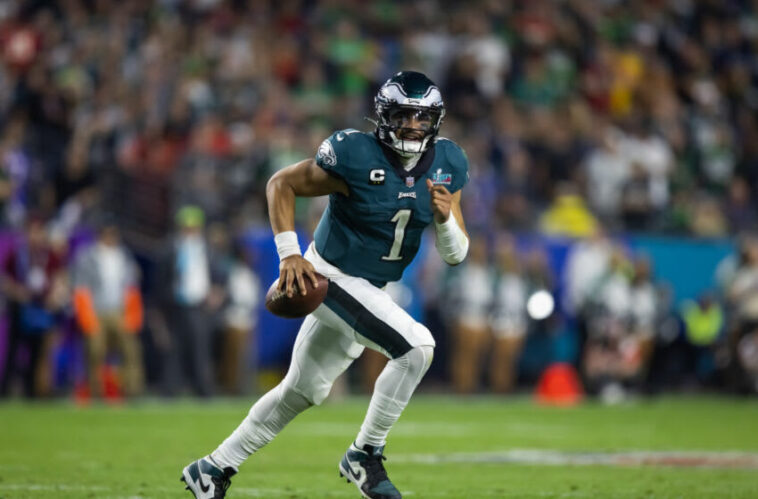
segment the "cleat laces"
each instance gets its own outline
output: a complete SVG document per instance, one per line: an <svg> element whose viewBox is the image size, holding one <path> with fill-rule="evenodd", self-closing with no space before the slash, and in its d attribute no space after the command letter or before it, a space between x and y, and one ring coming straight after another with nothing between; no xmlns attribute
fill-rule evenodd
<svg viewBox="0 0 758 499"><path fill-rule="evenodd" d="M387 459L384 455L372 456L374 455L369 455L367 459L364 461L363 465L366 470L369 490L385 480L389 480L385 469L382 462Z"/></svg>
<svg viewBox="0 0 758 499"><path fill-rule="evenodd" d="M230 477L235 473L230 473L230 469L228 468L223 470L223 476L214 476L210 478L215 487L217 497L223 497L231 485ZM223 492L222 495L218 495L218 491Z"/></svg>

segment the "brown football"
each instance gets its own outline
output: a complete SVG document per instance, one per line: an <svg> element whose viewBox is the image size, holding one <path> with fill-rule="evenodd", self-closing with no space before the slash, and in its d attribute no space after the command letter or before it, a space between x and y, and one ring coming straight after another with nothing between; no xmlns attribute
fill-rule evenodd
<svg viewBox="0 0 758 499"><path fill-rule="evenodd" d="M312 281L306 276L304 276L307 294L303 296L300 291L296 281L295 284L295 293L290 299L285 292L277 290L279 280L274 281L268 290L266 295L265 302L266 308L275 315L286 318L297 318L305 316L312 312L322 303L326 296L328 285L328 280L321 274L315 273L318 283L318 287L314 289Z"/></svg>

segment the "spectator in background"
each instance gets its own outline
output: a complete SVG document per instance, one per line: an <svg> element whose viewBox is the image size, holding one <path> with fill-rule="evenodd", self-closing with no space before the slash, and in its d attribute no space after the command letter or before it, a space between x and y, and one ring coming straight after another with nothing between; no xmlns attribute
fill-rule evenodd
<svg viewBox="0 0 758 499"><path fill-rule="evenodd" d="M613 252L607 270L595 284L590 301L591 306L587 328L588 335L582 354L582 369L589 392L598 393L612 402L628 388L640 386L647 366L647 346L650 339L641 335L634 329L632 275L629 261L621 248L617 247Z"/></svg>
<svg viewBox="0 0 758 499"><path fill-rule="evenodd" d="M695 379L701 384L711 384L714 380L714 374L717 370L716 357L716 350L719 346L725 324L723 307L709 293L705 293L696 300L688 300L683 303L681 309L681 316L684 327L685 351L685 363L688 376Z"/></svg>
<svg viewBox="0 0 758 499"><path fill-rule="evenodd" d="M597 146L587 156L583 164L583 168L586 179L586 190L589 203L591 207L599 216L604 224L608 224L616 221L622 210L622 193L630 173L630 166L624 156L620 154L618 144L620 135L619 131L609 126L595 128Z"/></svg>
<svg viewBox="0 0 758 499"><path fill-rule="evenodd" d="M271 171L296 152L292 144L310 128L359 127L369 91L387 70L424 66L439 77L449 101L447 123L463 141L474 139L493 146L491 155L472 176L472 183L501 186L508 192L485 220L486 228L528 229L552 197L557 181L576 180L588 132L565 118L581 108L596 130L615 129L614 150L595 150L587 160L589 205L613 229L680 231L713 234L715 209L735 173L744 174L751 191L755 191L757 81L750 64L755 8L750 2L659 2L654 5L579 2L523 4L480 2L447 8L382 3L366 12L356 2L287 2L262 9L248 2L163 2L158 10L150 3L15 2L4 12L0 110L8 119L1 134L17 137L15 120L25 121L22 145L14 159L13 192L23 194L22 204L58 210L66 197L94 179L99 188L117 173L130 181L120 183L125 198L151 201L125 203L136 233L154 240L167 229L174 207L188 202L202 206L210 218L228 213L248 193L250 219L260 221L261 187L243 175ZM686 217L699 203L691 195L700 191L717 198L696 216L703 222L659 226L659 215L675 201ZM235 140L248 134L245 168L227 168L238 153ZM755 210L756 196L735 192L736 208L746 213ZM626 221L618 219L622 196L612 197L626 183ZM103 204L114 209L121 197L104 195ZM504 101L513 108L505 118L495 116ZM56 179L57 199L50 195L50 179ZM636 176L617 171L635 164ZM519 146L526 150L522 157L513 157Z"/></svg>
<svg viewBox="0 0 758 499"><path fill-rule="evenodd" d="M640 171L639 178L645 178L647 187L650 213L658 215L669 205L671 176L674 168L674 157L670 145L661 137L655 133L654 124L651 120L636 112L623 122L625 132L620 139L619 150L626 157L630 164L638 165Z"/></svg>
<svg viewBox="0 0 758 499"><path fill-rule="evenodd" d="M21 115L12 117L5 123L0 138L0 226L9 226L17 228L22 226L29 199L29 194L26 189L31 166L30 157L24 143L26 131L26 121Z"/></svg>
<svg viewBox="0 0 758 499"><path fill-rule="evenodd" d="M593 235L598 229L598 222L587 206L585 201L580 195L575 185L568 183L564 183L557 187L555 196L551 204L541 216L539 222L540 230L547 235L571 237L585 237Z"/></svg>
<svg viewBox="0 0 758 499"><path fill-rule="evenodd" d="M74 263L73 282L73 302L76 319L85 340L90 397L101 397L104 393L103 373L109 352L118 352L120 359L120 372L121 389L126 396L133 397L142 394L144 382L144 373L139 335L142 327L143 311L141 294L139 288L139 273L132 255L122 244L119 228L112 219L101 221L96 242L82 252Z"/></svg>
<svg viewBox="0 0 758 499"><path fill-rule="evenodd" d="M745 178L738 176L732 179L729 185L724 211L724 215L729 224L730 233L739 233L748 230L758 228L758 213L756 210L755 195L751 192L751 188Z"/></svg>
<svg viewBox="0 0 758 499"><path fill-rule="evenodd" d="M733 330L730 339L730 344L734 370L738 372L736 381L741 389L747 388L754 391L758 388L754 381L758 378L758 365L755 361L754 349L758 339L758 241L754 237L743 239L743 256L727 289L727 298L733 310L734 318Z"/></svg>
<svg viewBox="0 0 758 499"><path fill-rule="evenodd" d="M631 163L629 170L629 174L622 186L620 199L621 209L621 215L624 227L637 231L643 231L651 228L654 222L656 213L651 196L651 178L644 166L639 163Z"/></svg>
<svg viewBox="0 0 758 499"><path fill-rule="evenodd" d="M459 55L471 58L475 64L475 80L478 93L488 99L493 99L504 89L504 82L510 62L510 56L508 46L505 40L490 29L490 21L483 12L473 9L469 9L463 12L462 22L464 31L458 38L457 48Z"/></svg>
<svg viewBox="0 0 758 499"><path fill-rule="evenodd" d="M492 302L494 286L488 256L487 240L483 236L473 237L467 260L456 271L456 277L452 288L457 292L454 298L457 308L457 323L453 328L451 367L453 387L457 393L465 394L473 392L478 389L486 349L490 342L489 324L487 320Z"/></svg>
<svg viewBox="0 0 758 499"><path fill-rule="evenodd" d="M496 247L495 285L490 325L494 339L490 369L490 381L492 390L497 393L507 393L513 389L518 361L528 329L528 320L526 309L528 294L527 283L523 277L522 266L512 239L508 238L498 243Z"/></svg>
<svg viewBox="0 0 758 499"><path fill-rule="evenodd" d="M43 218L34 214L27 218L24 237L14 248L4 263L1 281L3 293L7 299L10 322L8 347L0 394L8 396L18 364L17 355L21 347L27 347L28 359L21 369L24 393L28 398L52 395L51 349L54 342L54 333L58 323L58 314L68 299L66 275L61 256L53 250Z"/></svg>
<svg viewBox="0 0 758 499"><path fill-rule="evenodd" d="M226 300L222 313L221 349L218 364L219 384L224 393L231 395L238 395L246 392L249 372L255 373L255 351L250 349L256 338L257 309L260 303L262 295L260 280L252 269L252 256L241 240L233 243L226 271Z"/></svg>
<svg viewBox="0 0 758 499"><path fill-rule="evenodd" d="M613 243L601 227L593 236L575 243L567 256L564 272L566 308L570 316L576 319L579 336L579 347L581 352L588 333L588 322L592 314L591 303L594 286L607 271L613 252Z"/></svg>
<svg viewBox="0 0 758 499"><path fill-rule="evenodd" d="M163 368L163 390L168 395L176 395L183 387L185 379L189 379L193 392L197 395L205 397L212 395L214 390L213 375L213 320L224 301L223 287L219 283L219 276L214 273L204 232L205 216L201 209L192 205L185 205L178 210L176 217L176 233L163 259L156 284L160 289L162 300L161 311L170 332L170 340Z"/></svg>
<svg viewBox="0 0 758 499"><path fill-rule="evenodd" d="M728 284L726 298L733 306L739 334L747 334L758 327L758 240L754 237L743 239L742 256Z"/></svg>
<svg viewBox="0 0 758 499"><path fill-rule="evenodd" d="M13 191L13 185L9 175L5 168L0 168L0 227L4 227L7 225L6 210Z"/></svg>
<svg viewBox="0 0 758 499"><path fill-rule="evenodd" d="M714 196L704 193L702 193L694 198L694 204L691 215L690 231L694 236L701 237L723 237L727 235L729 230L729 221L726 219L722 205Z"/></svg>
<svg viewBox="0 0 758 499"><path fill-rule="evenodd" d="M232 150L231 137L218 116L208 115L200 121L190 139L189 150L179 162L173 174L173 192L175 199L174 205L178 207L191 203L202 209L208 218L213 220L222 218L225 214L225 195L223 170L230 168L229 160Z"/></svg>
<svg viewBox="0 0 758 499"><path fill-rule="evenodd" d="M640 372L641 375L647 369L653 350L657 323L662 311L658 308L659 294L653 281L652 261L646 256L637 256L633 262L632 279L630 285L630 320L631 336L636 340L643 367Z"/></svg>

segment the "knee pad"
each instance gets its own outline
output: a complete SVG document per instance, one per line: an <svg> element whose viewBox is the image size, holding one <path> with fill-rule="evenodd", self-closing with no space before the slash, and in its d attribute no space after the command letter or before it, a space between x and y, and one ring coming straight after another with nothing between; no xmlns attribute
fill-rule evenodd
<svg viewBox="0 0 758 499"><path fill-rule="evenodd" d="M310 405L320 405L327 397L333 384L320 376L314 375L306 377L302 376L295 376L290 372L285 377L280 386L282 387L283 401L285 392L288 398L296 398L296 396L303 398Z"/></svg>
<svg viewBox="0 0 758 499"><path fill-rule="evenodd" d="M287 409L297 413L301 412L314 405L310 398L292 386L286 383L286 377L274 390L276 394L275 397L278 405L286 407Z"/></svg>
<svg viewBox="0 0 758 499"><path fill-rule="evenodd" d="M433 357L434 346L421 345L413 348L403 355L390 361L399 369L408 371L413 376L421 376L427 371L431 364Z"/></svg>

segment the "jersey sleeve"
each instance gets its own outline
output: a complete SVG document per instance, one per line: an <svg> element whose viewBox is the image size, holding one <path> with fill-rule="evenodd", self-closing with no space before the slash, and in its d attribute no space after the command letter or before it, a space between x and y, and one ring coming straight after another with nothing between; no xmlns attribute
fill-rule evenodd
<svg viewBox="0 0 758 499"><path fill-rule="evenodd" d="M350 149L348 145L349 141L345 140L346 136L346 131L337 131L323 141L319 147L315 157L316 163L328 173L340 178L346 178L350 164Z"/></svg>
<svg viewBox="0 0 758 499"><path fill-rule="evenodd" d="M453 173L450 186L448 190L452 193L456 192L465 186L469 179L469 164L468 159L463 149L455 143L446 139L443 142L446 155L447 161Z"/></svg>

